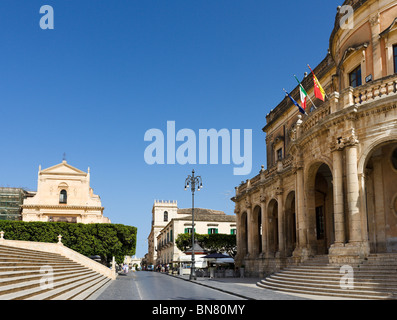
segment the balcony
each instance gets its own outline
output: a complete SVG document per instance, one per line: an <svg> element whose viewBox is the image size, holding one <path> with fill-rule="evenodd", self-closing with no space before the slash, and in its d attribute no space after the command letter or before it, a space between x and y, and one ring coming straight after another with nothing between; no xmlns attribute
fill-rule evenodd
<svg viewBox="0 0 397 320"><path fill-rule="evenodd" d="M393 75L368 83L354 89L352 93L353 97L353 100L356 105L361 105L365 103L371 102L395 94L397 91L397 75L393 73Z"/></svg>

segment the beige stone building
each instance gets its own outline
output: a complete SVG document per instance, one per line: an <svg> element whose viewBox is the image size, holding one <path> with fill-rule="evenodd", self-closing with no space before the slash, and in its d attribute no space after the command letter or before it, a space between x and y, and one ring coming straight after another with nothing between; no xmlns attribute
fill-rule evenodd
<svg viewBox="0 0 397 320"><path fill-rule="evenodd" d="M187 233L191 234L192 230L192 220L191 209L178 209L178 217L173 218L160 232L157 238L157 264L167 264L178 261L180 257L186 254L177 248L175 241L179 234ZM222 211L218 211L207 209L195 208L194 218L195 228L195 233L200 234L236 234L236 215L227 215Z"/></svg>
<svg viewBox="0 0 397 320"><path fill-rule="evenodd" d="M307 115L302 115L287 97L267 115L264 130L266 134L267 168L263 167L259 174L236 187L236 195L233 199L237 216L237 263L245 264L248 274L264 276L290 264L301 262L312 256L327 255L330 263L339 264L360 261L372 253L397 253L397 22L397 1L383 0L348 0L343 4L353 9L349 24L345 24L347 11L339 9L329 43L329 51L326 57L313 71L328 95L324 102L314 97L312 73L303 79L302 83L317 108L308 102ZM300 103L299 86L290 93Z"/></svg>
<svg viewBox="0 0 397 320"><path fill-rule="evenodd" d="M50 221L54 222L61 221L75 223L110 223L109 219L103 216L104 207L103 207L99 196L94 194L93 190L90 186L90 170L88 167L88 172L84 172L70 165L64 160L62 163L43 170L39 166L38 179L38 185L36 194L32 197L25 199L22 206L22 221Z"/></svg>
<svg viewBox="0 0 397 320"><path fill-rule="evenodd" d="M177 205L177 201L170 201L156 200L153 205L152 210L152 224L151 231L148 237L148 253L146 259L147 265L155 265L177 261L179 256L184 254L176 247L175 240L180 233L191 233L192 229L192 222L191 209L179 209ZM195 232L201 234L213 233L228 234L232 234L236 232L236 217L233 215L227 215L222 211L207 209L195 208Z"/></svg>

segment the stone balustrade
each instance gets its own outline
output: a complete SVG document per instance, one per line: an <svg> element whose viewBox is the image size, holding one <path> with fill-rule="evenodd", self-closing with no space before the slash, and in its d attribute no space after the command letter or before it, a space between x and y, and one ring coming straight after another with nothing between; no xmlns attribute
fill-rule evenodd
<svg viewBox="0 0 397 320"><path fill-rule="evenodd" d="M366 84L356 88L353 90L354 104L359 105L381 98L397 93L397 76L393 74L392 76L386 77Z"/></svg>

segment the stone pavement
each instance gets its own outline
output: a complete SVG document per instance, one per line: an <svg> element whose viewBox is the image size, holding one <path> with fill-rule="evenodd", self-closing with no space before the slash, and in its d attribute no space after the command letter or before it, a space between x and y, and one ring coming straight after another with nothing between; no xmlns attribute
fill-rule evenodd
<svg viewBox="0 0 397 320"><path fill-rule="evenodd" d="M256 278L218 278L208 279L210 278L197 277L197 279L191 282L237 296L249 300L309 300L317 298L313 296L295 295L275 291L257 287L256 283L262 279ZM115 280L91 296L88 300L140 300L137 288L135 282L135 276L133 272L131 272L127 275L119 274ZM190 281L188 275L181 276L162 273L161 275L165 277L172 277L180 279L180 281ZM138 271L141 272L148 272L146 271Z"/></svg>
<svg viewBox="0 0 397 320"><path fill-rule="evenodd" d="M316 298L316 297L301 295L294 295L275 291L259 287L255 284L263 278L219 278L198 277L191 282L201 285L235 295L250 300L311 300ZM188 275L178 276L180 275L170 275L166 274L164 275L175 277L186 281L190 281Z"/></svg>

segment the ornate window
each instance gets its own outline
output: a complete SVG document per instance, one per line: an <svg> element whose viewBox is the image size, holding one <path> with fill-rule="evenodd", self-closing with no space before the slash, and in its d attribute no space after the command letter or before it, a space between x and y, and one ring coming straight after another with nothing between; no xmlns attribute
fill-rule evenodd
<svg viewBox="0 0 397 320"><path fill-rule="evenodd" d="M164 213L164 222L167 222L168 220L168 213L166 210Z"/></svg>
<svg viewBox="0 0 397 320"><path fill-rule="evenodd" d="M61 190L59 198L59 203L62 204L66 204L67 202L67 191L65 190Z"/></svg>
<svg viewBox="0 0 397 320"><path fill-rule="evenodd" d="M354 88L362 85L362 78L361 65L360 65L349 74L349 82L350 86Z"/></svg>

